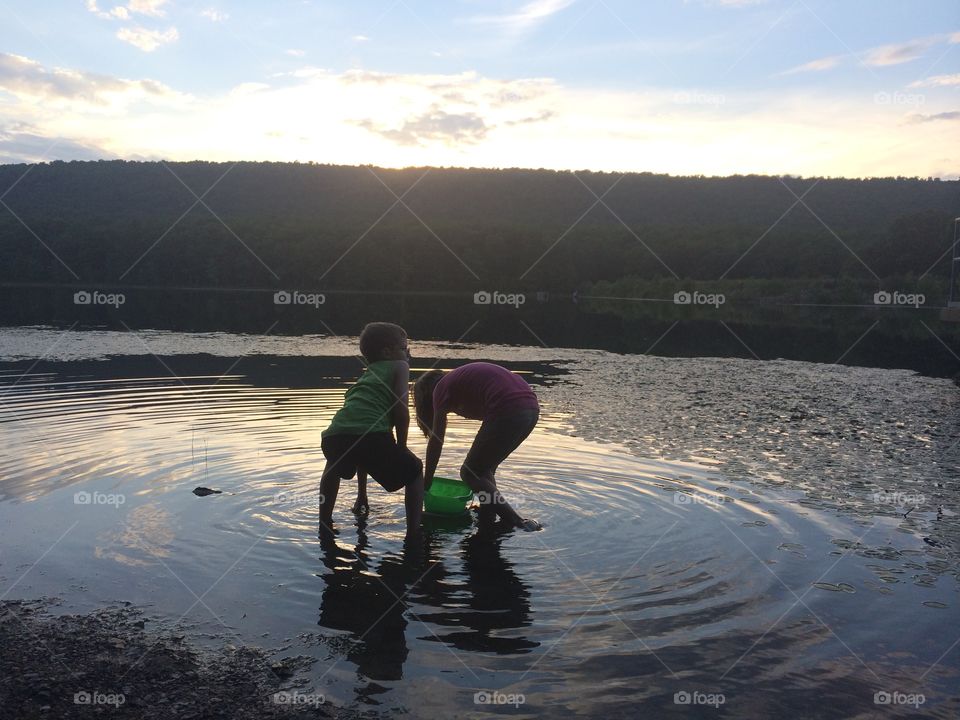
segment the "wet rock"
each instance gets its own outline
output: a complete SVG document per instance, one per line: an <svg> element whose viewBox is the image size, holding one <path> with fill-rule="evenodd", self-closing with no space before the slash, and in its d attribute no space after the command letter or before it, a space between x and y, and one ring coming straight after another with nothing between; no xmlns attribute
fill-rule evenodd
<svg viewBox="0 0 960 720"><path fill-rule="evenodd" d="M193 494L202 497L207 496L213 494L220 494L223 492L219 490L214 490L209 488L203 487L198 487L193 490Z"/></svg>

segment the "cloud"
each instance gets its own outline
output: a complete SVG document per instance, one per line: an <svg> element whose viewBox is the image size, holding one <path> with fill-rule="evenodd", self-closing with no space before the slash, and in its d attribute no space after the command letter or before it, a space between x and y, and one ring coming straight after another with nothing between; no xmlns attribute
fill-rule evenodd
<svg viewBox="0 0 960 720"><path fill-rule="evenodd" d="M960 74L952 74L950 75L939 75L916 81L910 84L910 88L933 87L940 87L960 85Z"/></svg>
<svg viewBox="0 0 960 720"><path fill-rule="evenodd" d="M868 66L881 67L902 64L919 58L929 49L943 42L954 44L960 43L960 32L949 34L943 34L922 38L913 39L906 42L875 47L854 55L854 57L863 57L862 62ZM845 56L840 55L820 58L779 73L781 75L812 71L821 71L834 68L844 60Z"/></svg>
<svg viewBox="0 0 960 720"><path fill-rule="evenodd" d="M161 7L167 4L168 0L130 0L126 7L132 12L145 15L159 17L165 14Z"/></svg>
<svg viewBox="0 0 960 720"><path fill-rule="evenodd" d="M37 128L25 123L17 123L4 127L0 127L0 163L35 163L48 161L53 157L63 160L84 160L113 159L113 155L97 145L63 138L49 137L41 134Z"/></svg>
<svg viewBox="0 0 960 720"><path fill-rule="evenodd" d="M807 72L818 72L834 68L840 63L844 56L830 56L815 60L779 73L781 75L786 75Z"/></svg>
<svg viewBox="0 0 960 720"><path fill-rule="evenodd" d="M27 57L0 52L0 88L22 99L50 102L55 101L77 101L93 105L120 104L140 99L171 100L182 96L161 83L151 80L126 80L98 74L58 68L47 68Z"/></svg>
<svg viewBox="0 0 960 720"><path fill-rule="evenodd" d="M931 47L939 43L944 38L941 36L912 40L904 43L881 46L867 51L865 58L865 64L872 66L887 66L900 64L912 61L920 57Z"/></svg>
<svg viewBox="0 0 960 720"><path fill-rule="evenodd" d="M364 35L354 35L351 39L356 42L367 42L371 39L370 38Z"/></svg>
<svg viewBox="0 0 960 720"><path fill-rule="evenodd" d="M127 8L123 6L116 6L109 11L105 11L99 8L97 0L86 0L86 7L88 11L103 19L122 19L124 20L129 18L129 12Z"/></svg>
<svg viewBox="0 0 960 720"><path fill-rule="evenodd" d="M960 111L948 111L934 114L924 114L916 113L909 116L909 120L914 123L922 123L940 121L955 121L960 120Z"/></svg>
<svg viewBox="0 0 960 720"><path fill-rule="evenodd" d="M130 18L132 13L156 17L162 17L165 13L162 9L163 5L167 4L168 0L131 0L125 5L116 5L108 11L99 8L98 0L86 0L86 7L88 11L103 19L114 20L112 19L126 20Z"/></svg>
<svg viewBox="0 0 960 720"><path fill-rule="evenodd" d="M213 22L221 22L227 20L230 15L226 13L213 8L204 9L200 14L201 16Z"/></svg>
<svg viewBox="0 0 960 720"><path fill-rule="evenodd" d="M521 31L525 30L574 4L575 0L532 0L520 8L516 13L512 13L492 16L476 16L469 19L471 23L498 25L510 31Z"/></svg>
<svg viewBox="0 0 960 720"><path fill-rule="evenodd" d="M24 86L13 99L2 93L5 121L30 125L21 130L23 146L5 156L24 158L42 154L32 146L42 138L64 138L70 153L96 152L129 159L292 161L393 167L440 166L578 168L606 171L639 171L715 175L762 173L813 176L956 176L956 167L944 161L944 149L956 146L957 120L953 106L925 104L922 132L894 106L881 111L867 94L808 89L772 88L768 91L730 92L723 103L707 108L675 103L676 88L617 89L563 85L549 78L498 79L471 72L444 74L337 72L307 66L255 83L239 83L231 90L193 98L167 89L168 95L149 95L150 81L103 78L76 71L47 69L17 56L0 56L17 70L16 81ZM9 69L0 75L10 84Z"/></svg>
<svg viewBox="0 0 960 720"><path fill-rule="evenodd" d="M357 120L357 125L382 136L400 145L421 145L436 142L442 142L447 144L478 143L485 138L489 129L484 119L475 113L448 113L438 108L434 108L429 112L406 119L398 129L380 127L371 120Z"/></svg>
<svg viewBox="0 0 960 720"><path fill-rule="evenodd" d="M145 52L152 52L163 45L177 41L180 37L176 27L171 27L164 31L150 30L137 26L120 28L116 35L119 39L132 45Z"/></svg>
<svg viewBox="0 0 960 720"><path fill-rule="evenodd" d="M288 49L284 51L286 55L294 57L302 57L306 54L304 50L300 49Z"/></svg>

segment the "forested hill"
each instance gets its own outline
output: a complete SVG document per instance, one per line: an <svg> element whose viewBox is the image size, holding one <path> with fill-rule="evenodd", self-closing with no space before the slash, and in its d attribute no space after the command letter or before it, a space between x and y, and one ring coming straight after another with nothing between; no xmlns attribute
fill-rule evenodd
<svg viewBox="0 0 960 720"><path fill-rule="evenodd" d="M0 244L2 281L98 281L103 283L229 285L451 289L477 285L557 289L624 277L751 278L920 275L940 257L952 238L952 218L960 214L960 182L898 178L861 180L741 176L718 178L532 170L428 169L399 170L278 163L177 163L102 161L0 166ZM946 274L945 260L933 272Z"/></svg>

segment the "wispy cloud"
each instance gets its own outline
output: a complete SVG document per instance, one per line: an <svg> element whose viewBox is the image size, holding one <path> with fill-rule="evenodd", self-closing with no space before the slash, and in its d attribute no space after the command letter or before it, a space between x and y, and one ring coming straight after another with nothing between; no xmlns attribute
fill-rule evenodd
<svg viewBox="0 0 960 720"><path fill-rule="evenodd" d="M103 19L122 19L124 20L129 18L129 12L127 8L121 5L113 7L110 11L102 10L98 5L97 0L86 0L86 7L88 11Z"/></svg>
<svg viewBox="0 0 960 720"><path fill-rule="evenodd" d="M934 76L921 80L916 81L910 84L910 88L935 87L947 87L960 85L960 73L956 74L947 74Z"/></svg>
<svg viewBox="0 0 960 720"><path fill-rule="evenodd" d="M779 74L786 75L807 72L815 72L822 71L834 68L843 60L844 56L829 56L812 61L790 69Z"/></svg>
<svg viewBox="0 0 960 720"><path fill-rule="evenodd" d="M173 99L182 96L167 86L152 80L128 80L97 74L68 69L43 67L38 61L19 55L0 53L0 88L20 98L49 102L68 101L94 105L124 104L131 101L143 99Z"/></svg>
<svg viewBox="0 0 960 720"><path fill-rule="evenodd" d="M306 53L301 49L288 49L283 52L287 55L294 57L304 57Z"/></svg>
<svg viewBox="0 0 960 720"><path fill-rule="evenodd" d="M960 111L948 111L934 114L926 114L916 113L909 116L909 121L916 123L922 123L940 121L956 121L960 120Z"/></svg>
<svg viewBox="0 0 960 720"><path fill-rule="evenodd" d="M919 58L930 48L943 40L941 36L911 40L904 43L886 45L874 48L867 52L864 60L866 64L875 67L902 64Z"/></svg>
<svg viewBox="0 0 960 720"><path fill-rule="evenodd" d="M164 15L165 13L162 7L168 3L168 0L130 0L126 7L132 12L145 15L159 17Z"/></svg>
<svg viewBox="0 0 960 720"><path fill-rule="evenodd" d="M359 35L354 35L351 39L356 42L366 42L370 40L370 38L364 35L357 34Z"/></svg>
<svg viewBox="0 0 960 720"><path fill-rule="evenodd" d="M170 0L130 0L126 5L120 4L116 5L109 10L105 10L100 7L97 0L86 0L86 7L88 11L104 19L113 19L126 20L130 18L132 13L155 17L161 17L165 15L163 7Z"/></svg>
<svg viewBox="0 0 960 720"><path fill-rule="evenodd" d="M577 0L534 0L519 8L517 12L490 16L474 16L469 19L471 23L497 25L507 30L517 32L526 30L574 4Z"/></svg>
<svg viewBox="0 0 960 720"><path fill-rule="evenodd" d="M178 41L179 33L175 27L171 27L164 31L150 30L137 26L120 28L116 34L119 39L132 45L145 52L152 52L163 45Z"/></svg>
<svg viewBox="0 0 960 720"><path fill-rule="evenodd" d="M960 43L960 32L913 39L905 42L874 47L862 52L850 55L849 57L862 58L861 62L868 66L877 67L892 66L912 61L920 57L931 48L944 42L955 44ZM821 71L837 67L848 56L836 55L817 59L779 73L785 75L802 72Z"/></svg>
<svg viewBox="0 0 960 720"><path fill-rule="evenodd" d="M229 14L214 8L207 8L200 12L201 16L213 22L223 22L229 18Z"/></svg>

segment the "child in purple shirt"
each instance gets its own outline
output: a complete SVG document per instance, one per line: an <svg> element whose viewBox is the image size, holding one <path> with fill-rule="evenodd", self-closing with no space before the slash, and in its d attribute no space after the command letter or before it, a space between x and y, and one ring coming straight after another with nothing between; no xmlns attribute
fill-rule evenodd
<svg viewBox="0 0 960 720"><path fill-rule="evenodd" d="M498 365L475 361L445 374L438 370L429 371L417 380L414 390L417 423L428 439L424 474L425 488L429 488L441 455L445 434L447 413L453 412L466 418L482 421L480 429L460 470L461 479L480 497L480 522L492 522L498 514L506 524L528 530L537 530L541 527L535 520L524 519L510 506L497 489L495 475L497 467L527 438L539 419L539 405L535 394L523 378Z"/></svg>

